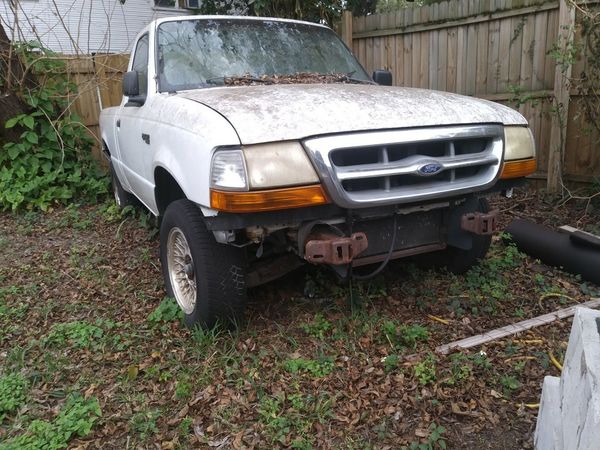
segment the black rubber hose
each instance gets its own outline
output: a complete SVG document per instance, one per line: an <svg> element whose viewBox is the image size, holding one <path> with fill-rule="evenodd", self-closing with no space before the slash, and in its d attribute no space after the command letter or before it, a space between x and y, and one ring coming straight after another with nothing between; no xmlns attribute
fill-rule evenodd
<svg viewBox="0 0 600 450"><path fill-rule="evenodd" d="M557 267L561 267L568 272L580 275L584 279L600 285L600 249L592 245L584 245L574 243L569 234L556 232L545 227L522 219L516 219L507 227L506 232L511 235L513 241L519 250L541 260L545 264Z"/></svg>

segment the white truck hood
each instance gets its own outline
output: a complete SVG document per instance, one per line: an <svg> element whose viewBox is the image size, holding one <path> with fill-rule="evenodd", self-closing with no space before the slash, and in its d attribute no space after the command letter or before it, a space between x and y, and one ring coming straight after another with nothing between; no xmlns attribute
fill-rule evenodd
<svg viewBox="0 0 600 450"><path fill-rule="evenodd" d="M437 91L410 88L347 84L293 84L282 85L227 87L210 88L179 92L177 96L201 103L213 109L225 117L237 131L242 144L248 144L284 140L295 140L318 135L343 132L444 125L486 123L501 123L507 125L527 125L527 121L517 112L505 106L479 99Z"/></svg>

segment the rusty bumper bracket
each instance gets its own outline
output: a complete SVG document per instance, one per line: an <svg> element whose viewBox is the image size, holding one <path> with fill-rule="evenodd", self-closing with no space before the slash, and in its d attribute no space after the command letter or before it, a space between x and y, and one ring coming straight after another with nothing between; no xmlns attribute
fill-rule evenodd
<svg viewBox="0 0 600 450"><path fill-rule="evenodd" d="M340 265L349 264L354 258L367 249L368 245L366 234L361 232L357 232L348 237L341 237L333 234L325 233L311 234L308 238L305 246L304 257L306 260L314 264L325 264Z"/></svg>
<svg viewBox="0 0 600 450"><path fill-rule="evenodd" d="M493 210L487 213L477 212L464 214L461 218L461 228L466 231L479 235L489 235L494 233L497 229L497 219L499 212L498 210Z"/></svg>

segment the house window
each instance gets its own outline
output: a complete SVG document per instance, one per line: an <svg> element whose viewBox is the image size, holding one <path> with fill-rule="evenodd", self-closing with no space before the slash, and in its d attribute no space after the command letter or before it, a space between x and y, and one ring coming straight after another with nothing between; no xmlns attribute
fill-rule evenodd
<svg viewBox="0 0 600 450"><path fill-rule="evenodd" d="M154 0L155 6L160 7L176 7L177 5L177 1L175 0Z"/></svg>

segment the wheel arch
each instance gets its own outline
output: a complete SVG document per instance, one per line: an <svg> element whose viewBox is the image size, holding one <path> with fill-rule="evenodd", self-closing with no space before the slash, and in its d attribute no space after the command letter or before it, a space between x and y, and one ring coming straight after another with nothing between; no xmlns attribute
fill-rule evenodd
<svg viewBox="0 0 600 450"><path fill-rule="evenodd" d="M155 190L155 199L159 217L163 216L169 204L176 200L188 198L178 182L168 170L161 166L157 166L154 170Z"/></svg>

